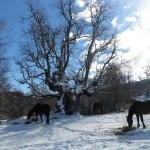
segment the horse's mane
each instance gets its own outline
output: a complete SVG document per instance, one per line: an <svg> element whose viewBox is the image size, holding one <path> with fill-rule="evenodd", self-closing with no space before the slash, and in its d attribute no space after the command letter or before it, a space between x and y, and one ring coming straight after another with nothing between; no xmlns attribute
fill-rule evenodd
<svg viewBox="0 0 150 150"><path fill-rule="evenodd" d="M128 116L132 116L131 117L134 115L134 111L136 103L135 101L130 107L129 109Z"/></svg>

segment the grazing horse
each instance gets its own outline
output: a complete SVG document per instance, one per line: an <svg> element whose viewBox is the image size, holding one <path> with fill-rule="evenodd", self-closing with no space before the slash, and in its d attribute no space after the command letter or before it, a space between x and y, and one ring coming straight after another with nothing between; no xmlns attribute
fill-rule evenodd
<svg viewBox="0 0 150 150"><path fill-rule="evenodd" d="M143 125L143 130L145 127L145 126L143 118L143 114L150 114L150 101L140 102L141 101L137 101L135 102L130 106L127 118L128 126L131 127L132 127L133 122L132 118L134 114L136 115L137 119L137 127L140 127L139 118L139 116Z"/></svg>
<svg viewBox="0 0 150 150"><path fill-rule="evenodd" d="M103 111L103 106L102 102L95 102L93 106L93 114L96 115L100 114L100 111L102 115Z"/></svg>
<svg viewBox="0 0 150 150"><path fill-rule="evenodd" d="M42 122L43 121L42 118L42 114L44 114L45 115L47 119L46 120L46 124L49 124L49 118L50 110L50 106L47 104L43 104L39 103L37 104L30 110L28 114L27 119L30 119L34 112L36 116L36 123L38 119L38 113L40 115L41 121Z"/></svg>

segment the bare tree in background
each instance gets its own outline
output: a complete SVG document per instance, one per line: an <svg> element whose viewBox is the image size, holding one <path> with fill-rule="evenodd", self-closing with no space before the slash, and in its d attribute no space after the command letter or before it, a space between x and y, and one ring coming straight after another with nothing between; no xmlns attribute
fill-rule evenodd
<svg viewBox="0 0 150 150"><path fill-rule="evenodd" d="M23 78L18 81L22 84L26 84L40 96L46 96L51 95L51 93L43 94L39 89L40 86L44 84L47 86L50 91L58 92L60 96L66 95L67 99L67 105L71 104L68 99L69 96L72 99L82 92L86 94L85 89L88 89L88 81L90 77L91 70L92 64L96 62L95 72L104 71L106 67L115 56L117 48L116 47L116 37L114 33L111 29L111 19L112 11L111 13L110 3L98 0L97 2L93 3L89 3L85 0L85 5L81 8L77 6L74 0L57 0L51 8L50 13L55 13L56 20L50 18L46 15L46 11L38 5L36 1L26 1L27 6L29 15L23 18L23 21L29 25L24 32L25 38L24 42L21 43L21 47L23 56L20 60L16 60L16 62L20 68ZM75 86L73 88L69 83L71 80L75 82ZM87 10L88 14L85 16L84 10ZM98 79L97 75L95 73L95 79Z"/></svg>
<svg viewBox="0 0 150 150"><path fill-rule="evenodd" d="M104 88L106 85L106 89L109 89L109 93L110 91L111 93L112 98L110 104L111 102L111 104L110 108L111 106L112 111L117 111L119 107L118 106L120 103L121 105L122 96L124 96L120 94L123 94L124 77L124 76L119 65L115 64L111 63L113 64L109 64L106 68L105 72L104 73L103 84Z"/></svg>
<svg viewBox="0 0 150 150"><path fill-rule="evenodd" d="M150 66L147 66L145 70L146 79L150 80Z"/></svg>
<svg viewBox="0 0 150 150"><path fill-rule="evenodd" d="M146 86L146 95L149 96L150 96L150 66L147 66L144 73L145 73L145 78L147 82L145 86Z"/></svg>

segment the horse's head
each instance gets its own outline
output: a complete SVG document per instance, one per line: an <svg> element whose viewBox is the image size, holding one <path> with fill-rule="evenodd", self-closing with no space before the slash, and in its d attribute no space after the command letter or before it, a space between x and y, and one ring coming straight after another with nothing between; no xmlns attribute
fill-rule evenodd
<svg viewBox="0 0 150 150"><path fill-rule="evenodd" d="M32 112L30 110L28 113L27 119L30 119L32 115Z"/></svg>
<svg viewBox="0 0 150 150"><path fill-rule="evenodd" d="M132 127L133 121L131 117L127 116L126 115L127 119L127 122L129 127Z"/></svg>

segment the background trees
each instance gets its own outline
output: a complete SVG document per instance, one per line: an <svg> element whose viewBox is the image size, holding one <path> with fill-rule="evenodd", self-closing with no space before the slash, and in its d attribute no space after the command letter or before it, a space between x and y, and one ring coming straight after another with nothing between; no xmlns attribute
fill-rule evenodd
<svg viewBox="0 0 150 150"><path fill-rule="evenodd" d="M74 0L57 0L50 8L50 15L55 12L55 20L51 20L51 18L47 15L45 10L35 1L25 1L29 12L28 16L23 17L23 21L27 23L28 25L24 32L25 38L24 42L21 43L22 56L23 56L20 60L16 60L16 62L20 68L22 76L22 78L18 81L23 84L28 84L31 89L41 96L45 96L52 95L52 91L57 93L60 97L60 99L67 99L67 102L65 108L69 109L68 105L72 104L71 100L75 100L79 93L83 93L89 96L89 89L94 87L92 86L94 82L100 79L105 69L108 65L116 56L117 48L116 44L117 42L115 32L112 30L111 25L112 9L111 11L110 3L106 2L100 0L94 3L88 1L84 1L84 7L78 7ZM46 94L39 90L41 85L45 85L49 90Z"/></svg>
<svg viewBox="0 0 150 150"><path fill-rule="evenodd" d="M143 94L147 94L145 95L150 96L150 85L149 87L150 83L150 66L146 66L144 73L145 73L145 78L146 82L145 87L145 93Z"/></svg>

